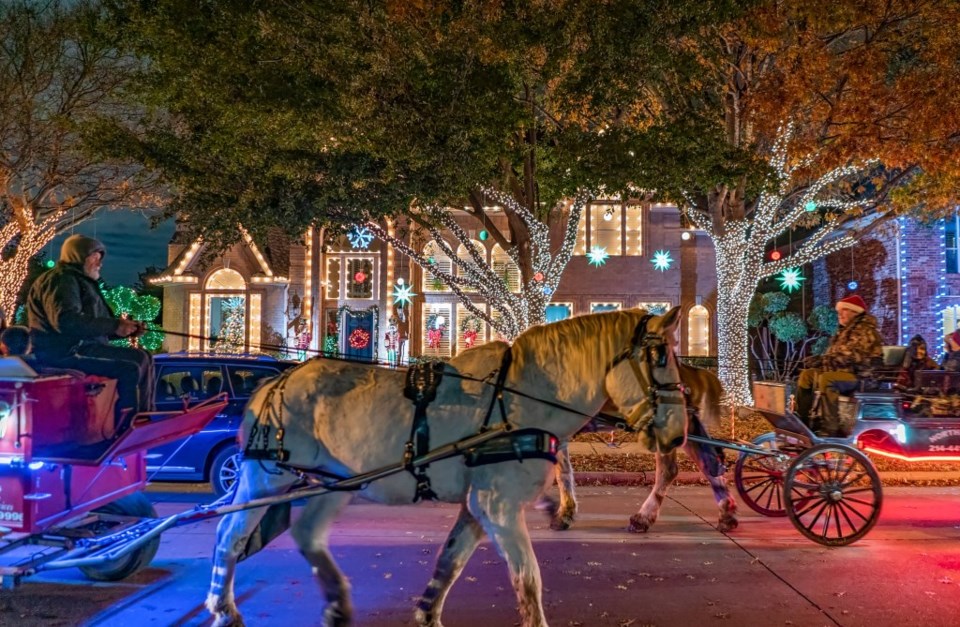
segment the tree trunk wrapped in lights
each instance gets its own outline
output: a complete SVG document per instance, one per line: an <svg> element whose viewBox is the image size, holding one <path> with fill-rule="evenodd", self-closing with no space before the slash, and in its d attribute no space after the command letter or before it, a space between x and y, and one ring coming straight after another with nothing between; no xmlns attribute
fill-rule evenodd
<svg viewBox="0 0 960 627"><path fill-rule="evenodd" d="M761 281L789 269L809 263L854 244L858 239L845 230L847 221L873 205L875 198L841 200L821 197L842 182L865 177L877 165L871 161L833 169L806 186L796 184L795 173L807 162L803 158L794 165L788 165L788 148L792 128L788 125L783 128L773 149L770 164L778 179L774 190L761 193L754 211L744 219L711 220L706 212L687 207L686 215L696 227L707 232L715 244L717 273L718 373L729 400L736 405L752 404L748 364L749 347L748 320L750 304ZM767 261L766 256L769 245L795 227L808 226L813 218L820 221L809 236L775 261ZM883 220L875 215L860 227L873 228Z"/></svg>
<svg viewBox="0 0 960 627"><path fill-rule="evenodd" d="M424 226L440 250L450 259L457 272L445 272L429 259L398 237L389 235L386 229L375 223L367 224L379 237L413 260L454 293L462 305L473 315L484 321L509 341L528 327L546 323L546 308L557 288L562 274L572 255L576 242L577 232L584 208L592 196L584 191L575 197L569 207L562 244L556 252L552 251L548 225L510 196L490 189L483 189L484 197L493 199L510 217L510 239L492 226L489 218L485 218L482 203L476 203L472 212L520 270L520 292L512 293L502 277L471 244L471 238L455 220L447 209L435 209L413 219ZM447 242L440 228L446 229L469 252L469 259L462 259ZM491 314L485 312L484 303L491 305ZM484 300L475 301L478 296Z"/></svg>

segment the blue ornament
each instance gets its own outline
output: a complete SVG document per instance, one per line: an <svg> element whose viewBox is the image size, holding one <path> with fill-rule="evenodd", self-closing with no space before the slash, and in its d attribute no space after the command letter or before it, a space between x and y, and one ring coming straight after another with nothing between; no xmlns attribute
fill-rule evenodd
<svg viewBox="0 0 960 627"><path fill-rule="evenodd" d="M489 238L489 233L485 230L481 230L479 233L479 238L481 241L485 241Z"/></svg>
<svg viewBox="0 0 960 627"><path fill-rule="evenodd" d="M807 202L804 206L804 210L808 212L813 212L817 210L817 205L815 201L812 200Z"/></svg>
<svg viewBox="0 0 960 627"><path fill-rule="evenodd" d="M548 296L552 294L553 290L548 286L544 286L543 289L543 293Z"/></svg>
<svg viewBox="0 0 960 627"><path fill-rule="evenodd" d="M851 280L847 285L848 289L851 290L856 290L858 287L858 282L854 280Z"/></svg>

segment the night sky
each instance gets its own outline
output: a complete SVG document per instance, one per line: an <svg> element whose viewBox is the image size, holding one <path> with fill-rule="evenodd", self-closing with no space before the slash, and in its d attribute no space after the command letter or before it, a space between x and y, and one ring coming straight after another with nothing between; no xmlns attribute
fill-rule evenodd
<svg viewBox="0 0 960 627"><path fill-rule="evenodd" d="M57 237L46 248L47 258L58 259L61 245L70 234L78 233L99 239L105 246L107 251L102 272L103 280L111 287L121 285L132 287L138 279L138 274L151 265L163 268L167 263L167 245L173 233L174 220L167 220L155 229L151 229L148 217L137 211L100 211L91 218L76 226L73 231Z"/></svg>

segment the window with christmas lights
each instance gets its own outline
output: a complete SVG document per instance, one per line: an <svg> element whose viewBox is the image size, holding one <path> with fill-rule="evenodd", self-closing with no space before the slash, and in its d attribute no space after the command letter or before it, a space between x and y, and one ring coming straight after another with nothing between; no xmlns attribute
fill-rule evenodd
<svg viewBox="0 0 960 627"><path fill-rule="evenodd" d="M710 352L709 336L710 318L709 312L703 305L696 305L689 310L687 319L688 327L688 347L687 354L691 356L708 356Z"/></svg>
<svg viewBox="0 0 960 627"><path fill-rule="evenodd" d="M520 291L520 271L518 266L500 246L496 245L493 249L491 255L491 264L494 271L504 282L510 292L516 293Z"/></svg>
<svg viewBox="0 0 960 627"><path fill-rule="evenodd" d="M642 309L651 314L658 315L662 315L668 312L672 305L669 301L654 301L652 302L649 301L645 302L638 302L637 308Z"/></svg>
<svg viewBox="0 0 960 627"><path fill-rule="evenodd" d="M447 303L428 303L423 307L422 330L422 355L432 357L451 357L451 305Z"/></svg>
<svg viewBox="0 0 960 627"><path fill-rule="evenodd" d="M422 255L429 261L431 266L442 272L449 273L453 273L453 264L451 260L440 248L435 242L431 241L424 247ZM447 285L428 270L423 269L422 288L422 292L447 292L451 291Z"/></svg>
<svg viewBox="0 0 960 627"><path fill-rule="evenodd" d="M555 302L547 305L546 310L546 319L547 323L559 321L572 317L573 313L573 303L567 303Z"/></svg>
<svg viewBox="0 0 960 627"><path fill-rule="evenodd" d="M622 206L618 204L603 203L590 205L589 209L590 231L590 246L604 248L609 256L618 256L622 254L621 249L623 232L622 223L623 219Z"/></svg>
<svg viewBox="0 0 960 627"><path fill-rule="evenodd" d="M622 307L622 303L618 302L592 302L590 305L590 313L599 313L609 311L619 311Z"/></svg>
<svg viewBox="0 0 960 627"><path fill-rule="evenodd" d="M960 232L960 217L956 214L944 220L944 228L946 263L946 272L953 274L960 273L960 238L957 237Z"/></svg>
<svg viewBox="0 0 960 627"><path fill-rule="evenodd" d="M376 279L375 275L376 259L372 257L346 257L345 263L346 270L345 277L346 286L344 291L347 299L372 299L376 291Z"/></svg>
<svg viewBox="0 0 960 627"><path fill-rule="evenodd" d="M457 305L456 334L457 332L456 344L458 353L465 350L478 346L486 342L487 325L481 318L464 307Z"/></svg>
<svg viewBox="0 0 960 627"><path fill-rule="evenodd" d="M340 273L341 261L339 257L327 257L326 263L325 297L328 299L338 299L340 292Z"/></svg>

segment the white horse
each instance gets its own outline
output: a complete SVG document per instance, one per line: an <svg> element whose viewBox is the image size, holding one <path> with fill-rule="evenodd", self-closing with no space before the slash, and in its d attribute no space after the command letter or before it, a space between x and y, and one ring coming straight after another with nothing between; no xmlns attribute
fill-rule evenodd
<svg viewBox="0 0 960 627"><path fill-rule="evenodd" d="M660 317L636 310L583 316L527 330L510 346L496 341L467 351L448 362L436 399L428 410L432 449L479 433L495 394L494 376L507 350L512 356L502 390L503 418L517 429L539 428L566 440L582 427L610 398L630 423L642 429L644 445L666 452L685 442L686 412L671 341L679 318L679 307ZM404 372L334 360L314 359L257 389L246 409L241 432L241 444L265 444L275 450L280 444L289 456L287 465L340 476L354 476L401 461L411 431L413 408L403 394ZM462 456L431 463L427 473L437 500L461 503L460 514L439 554L434 574L416 610L416 625L440 627L444 599L483 536L488 536L506 561L517 596L523 626L545 626L540 575L525 523L523 505L537 499L549 482L552 463L541 458L468 467ZM352 612L348 583L327 547L332 520L351 498L348 493L334 492L309 499L291 532L326 595L324 625L350 625ZM243 625L234 594L235 567L267 509L262 507L226 515L219 524L211 587L206 604L218 625ZM243 461L234 504L285 492L298 480L296 475L273 461L250 459ZM418 483L411 473L399 472L363 486L362 496L384 504L411 503Z"/></svg>
<svg viewBox="0 0 960 627"><path fill-rule="evenodd" d="M716 426L719 421L721 396L723 392L719 379L710 371L678 363L681 379L688 393L688 407L696 410L690 417L689 433L707 437L707 425ZM702 474L711 486L719 512L718 529L729 532L738 526L736 501L730 492L724 473L725 469L721 453L714 447L688 439L683 447L688 457L695 462ZM640 533L647 532L657 519L664 499L670 486L678 474L677 453L675 449L665 453L658 450L655 454L655 485L637 513L630 517L628 528L629 532ZM558 449L555 473L559 494L559 504L546 497L544 507L551 510L551 529L566 530L573 524L578 508L575 493L575 483L566 440Z"/></svg>

